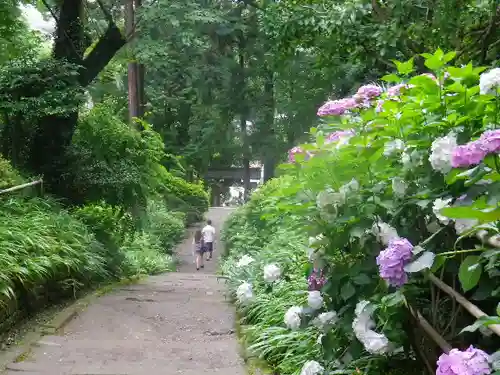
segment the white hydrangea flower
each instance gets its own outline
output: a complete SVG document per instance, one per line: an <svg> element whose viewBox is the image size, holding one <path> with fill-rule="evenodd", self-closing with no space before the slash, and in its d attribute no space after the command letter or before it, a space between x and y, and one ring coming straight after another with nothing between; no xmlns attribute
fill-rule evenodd
<svg viewBox="0 0 500 375"><path fill-rule="evenodd" d="M405 194L407 189L407 184L402 178L398 177L394 177L392 180L392 188L394 193L396 197L404 197Z"/></svg>
<svg viewBox="0 0 500 375"><path fill-rule="evenodd" d="M399 139L395 139L384 144L384 153L383 151L384 156L389 156L397 152L401 152L405 149L405 145L403 141Z"/></svg>
<svg viewBox="0 0 500 375"><path fill-rule="evenodd" d="M388 245L390 241L394 239L399 238L399 236L395 228L386 223L379 221L380 222L375 222L372 227L372 232L383 245Z"/></svg>
<svg viewBox="0 0 500 375"><path fill-rule="evenodd" d="M334 325L338 320L338 316L336 312L334 311L330 311L319 314L313 321L313 325L320 329L324 329L328 327L329 326Z"/></svg>
<svg viewBox="0 0 500 375"><path fill-rule="evenodd" d="M247 266L254 261L254 257L253 259L251 256L244 254L239 260L236 265L238 268Z"/></svg>
<svg viewBox="0 0 500 375"><path fill-rule="evenodd" d="M353 331L356 337L363 345L368 352L374 354L384 354L390 351L390 343L385 335L373 331L375 324L371 317L373 310L373 306L367 301L359 301L355 310L355 317L352 324Z"/></svg>
<svg viewBox="0 0 500 375"><path fill-rule="evenodd" d="M479 84L481 94L495 94L497 89L500 85L500 68L495 68L481 74Z"/></svg>
<svg viewBox="0 0 500 375"><path fill-rule="evenodd" d="M345 196L351 193L358 191L360 186L358 181L357 180L353 178L350 182L344 185L339 188L339 193Z"/></svg>
<svg viewBox="0 0 500 375"><path fill-rule="evenodd" d="M238 300L241 304L245 303L253 298L253 292L252 287L249 283L245 282L243 282L237 289L236 293Z"/></svg>
<svg viewBox="0 0 500 375"><path fill-rule="evenodd" d="M455 219L455 224L454 226L456 231L458 235L462 235L470 230L475 226L479 224L479 221L476 219Z"/></svg>
<svg viewBox="0 0 500 375"><path fill-rule="evenodd" d="M301 322L301 318L300 316L302 312L302 308L298 306L291 306L287 311L284 316L284 322L288 329L297 330L300 326Z"/></svg>
<svg viewBox="0 0 500 375"><path fill-rule="evenodd" d="M436 217L442 224L447 225L450 221L450 219L442 215L440 212L441 209L449 207L452 200L452 198L443 199L439 198L438 198L433 202L433 206L432 208L433 212Z"/></svg>
<svg viewBox="0 0 500 375"><path fill-rule="evenodd" d="M265 266L264 267L263 271L264 275L264 279L265 281L270 283L276 281L280 278L281 274L281 269L275 264L269 264Z"/></svg>
<svg viewBox="0 0 500 375"><path fill-rule="evenodd" d="M309 237L308 243L309 241L309 246L311 246L316 243L321 241L324 237L323 234L319 234L318 236L314 237Z"/></svg>
<svg viewBox="0 0 500 375"><path fill-rule="evenodd" d="M451 171L452 167L451 162L452 155L454 150L457 146L456 135L450 132L447 136L435 139L431 146L431 153L429 157L429 160L433 169L442 173L442 174L446 174Z"/></svg>
<svg viewBox="0 0 500 375"><path fill-rule="evenodd" d="M320 291L309 291L308 294L308 304L311 308L316 310L321 308L323 304L323 298L321 295Z"/></svg>
<svg viewBox="0 0 500 375"><path fill-rule="evenodd" d="M338 204L343 203L345 199L343 194L334 192L333 190L329 189L319 192L316 199L316 201L317 207L321 210L327 207L328 206L334 206Z"/></svg>
<svg viewBox="0 0 500 375"><path fill-rule="evenodd" d="M324 336L324 334L319 334L317 339L316 342L318 345L322 345L322 340Z"/></svg>
<svg viewBox="0 0 500 375"><path fill-rule="evenodd" d="M390 349L390 344L388 338L384 335L376 332L372 330L367 330L363 335L363 340L362 342L366 350L370 353L379 355L386 354Z"/></svg>
<svg viewBox="0 0 500 375"><path fill-rule="evenodd" d="M307 361L303 366L301 370L300 375L321 375L324 373L325 369L317 362L313 360L309 361Z"/></svg>
<svg viewBox="0 0 500 375"><path fill-rule="evenodd" d="M409 170L414 168L422 164L422 153L416 150L411 151L410 153L408 149L405 149L401 156L401 163L403 164L403 168L407 170Z"/></svg>

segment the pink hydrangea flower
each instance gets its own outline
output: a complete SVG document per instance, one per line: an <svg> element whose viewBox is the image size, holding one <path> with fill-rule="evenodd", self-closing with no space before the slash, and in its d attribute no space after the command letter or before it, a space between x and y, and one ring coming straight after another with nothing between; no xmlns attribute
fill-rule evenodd
<svg viewBox="0 0 500 375"><path fill-rule="evenodd" d="M484 158L488 152L485 150L481 141L477 139L477 141L470 142L464 145L457 146L453 151L451 163L454 168L466 167L479 164Z"/></svg>
<svg viewBox="0 0 500 375"><path fill-rule="evenodd" d="M426 76L432 79L433 81L438 82L438 80L433 74L429 73L424 73L419 76Z"/></svg>
<svg viewBox="0 0 500 375"><path fill-rule="evenodd" d="M401 90L404 89L408 88L408 85L404 84L398 84L388 88L387 93L388 96L391 97L395 97L400 95L401 94Z"/></svg>
<svg viewBox="0 0 500 375"><path fill-rule="evenodd" d="M352 130L340 131L335 131L327 136L325 143L330 143L338 141L343 137L350 137L354 135L354 131L351 129Z"/></svg>
<svg viewBox="0 0 500 375"><path fill-rule="evenodd" d="M383 91L382 88L376 85L372 84L367 84L369 85L364 85L359 88L356 94L356 96L361 98L368 99L372 99L381 95L382 91Z"/></svg>
<svg viewBox="0 0 500 375"><path fill-rule="evenodd" d="M413 246L406 238L395 238L390 241L387 248L379 253L376 259L377 264L379 267L379 271L380 277L387 281L390 285L398 287L404 285L407 281L407 275L403 267L411 261Z"/></svg>
<svg viewBox="0 0 500 375"><path fill-rule="evenodd" d="M296 161L295 156L297 154L304 154L304 150L301 148L297 146L289 150L288 155L288 159L290 163L294 163Z"/></svg>
<svg viewBox="0 0 500 375"><path fill-rule="evenodd" d="M500 150L500 129L496 130L490 130L483 133L479 139L482 145L482 148L488 153L498 153Z"/></svg>
<svg viewBox="0 0 500 375"><path fill-rule="evenodd" d="M344 114L348 110L356 108L358 104L354 98L345 98L343 99L335 100L327 102L318 109L317 114L319 116L340 115Z"/></svg>
<svg viewBox="0 0 500 375"><path fill-rule="evenodd" d="M453 349L447 354L442 354L437 361L437 366L436 375L486 375L492 372L489 363L489 358L488 354L481 350L471 346L463 352L457 349Z"/></svg>

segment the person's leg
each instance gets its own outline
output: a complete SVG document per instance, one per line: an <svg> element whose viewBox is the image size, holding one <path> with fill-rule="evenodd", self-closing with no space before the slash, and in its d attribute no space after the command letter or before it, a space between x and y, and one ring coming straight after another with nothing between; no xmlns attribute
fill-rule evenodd
<svg viewBox="0 0 500 375"><path fill-rule="evenodd" d="M213 241L212 243L208 243L209 247L208 245L209 253L209 259L212 259L213 251Z"/></svg>
<svg viewBox="0 0 500 375"><path fill-rule="evenodd" d="M203 254L202 251L200 251L196 253L196 267L198 271L199 269L200 268L204 268L203 258Z"/></svg>
<svg viewBox="0 0 500 375"><path fill-rule="evenodd" d="M196 269L199 270L201 263L201 259L199 259L203 257L201 255L198 251L196 254Z"/></svg>

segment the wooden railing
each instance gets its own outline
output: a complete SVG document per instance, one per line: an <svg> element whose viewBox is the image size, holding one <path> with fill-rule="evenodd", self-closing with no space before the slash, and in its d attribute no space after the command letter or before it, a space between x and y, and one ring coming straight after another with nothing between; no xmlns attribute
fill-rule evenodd
<svg viewBox="0 0 500 375"><path fill-rule="evenodd" d="M40 193L42 196L43 192L43 181L44 180L40 179L38 180L23 184L8 188L0 190L0 195L17 191L30 187L35 186L39 186L40 188Z"/></svg>
<svg viewBox="0 0 500 375"><path fill-rule="evenodd" d="M428 279L432 285L448 295L451 299L476 319L483 317L488 315L449 285L433 274L429 272ZM442 352L447 353L452 349L452 346L415 307L406 302L406 305L412 317L420 330L425 333L425 336L433 342ZM496 325L490 325L486 328L500 337L500 325L494 324ZM427 361L427 358L421 358L423 359L430 374L434 374L435 370L431 364ZM424 353L420 350L419 357L425 357ZM491 241L487 242L494 247L499 248L499 246L494 246Z"/></svg>

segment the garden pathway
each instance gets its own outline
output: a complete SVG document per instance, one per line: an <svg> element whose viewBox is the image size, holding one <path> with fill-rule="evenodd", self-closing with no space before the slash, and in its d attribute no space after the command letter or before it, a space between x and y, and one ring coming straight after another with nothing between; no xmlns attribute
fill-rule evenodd
<svg viewBox="0 0 500 375"><path fill-rule="evenodd" d="M178 246L178 252L181 262L178 272L151 277L137 284L120 287L108 294L97 299L65 326L63 332L58 335L44 336L20 362L10 364L5 372L9 375L172 375L176 374L191 375L209 374L218 375L245 375L244 365L238 354L238 344L234 331L233 308L225 301L223 281L219 282L215 276L216 264L220 251L214 253L214 261L208 262L203 271L196 272L191 253L191 237ZM212 219L218 231L232 210L224 208L212 208L206 216ZM218 242L215 250L220 250L222 246Z"/></svg>

